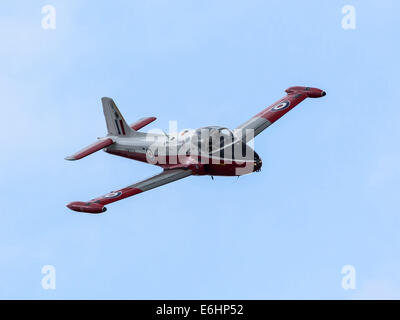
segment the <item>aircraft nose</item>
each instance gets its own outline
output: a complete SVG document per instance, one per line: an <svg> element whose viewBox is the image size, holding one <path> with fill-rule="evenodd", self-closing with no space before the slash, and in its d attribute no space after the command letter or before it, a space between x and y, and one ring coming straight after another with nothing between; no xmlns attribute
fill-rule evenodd
<svg viewBox="0 0 400 320"><path fill-rule="evenodd" d="M254 163L254 171L257 172L261 171L262 163L262 162L261 158L259 158L255 160Z"/></svg>
<svg viewBox="0 0 400 320"><path fill-rule="evenodd" d="M322 91L321 94L322 97L326 95L326 92L324 91Z"/></svg>

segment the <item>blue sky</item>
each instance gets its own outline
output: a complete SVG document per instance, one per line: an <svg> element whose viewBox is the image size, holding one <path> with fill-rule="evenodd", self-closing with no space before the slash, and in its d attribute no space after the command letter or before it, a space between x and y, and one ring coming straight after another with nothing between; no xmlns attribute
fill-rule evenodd
<svg viewBox="0 0 400 320"><path fill-rule="evenodd" d="M47 299L77 298L146 299L311 299L400 298L399 169L400 112L397 101L400 47L398 43L400 2L396 1L111 1L2 1L0 5L0 91L2 95L1 175L0 272L0 298ZM147 127L168 130L168 120L177 120L179 129L216 125L235 127L284 95L284 89L293 85L313 86L326 90L327 96L321 99L307 99L256 138L255 148L264 161L262 172L238 178L191 177L108 206L108 211L102 215L79 214L66 209L65 204L74 200L86 200L140 180L159 172L159 168L99 152L80 161L68 162L62 159L106 133L100 98L106 95L114 98L126 120L130 123L144 116L157 116L158 120ZM43 30L41 8L47 4L56 7L56 30ZM341 268L349 263L356 269L356 290L343 290ZM44 290L41 285L43 264L56 267L56 290ZM344 30L341 25L343 5L353 5L356 9L356 30Z"/></svg>

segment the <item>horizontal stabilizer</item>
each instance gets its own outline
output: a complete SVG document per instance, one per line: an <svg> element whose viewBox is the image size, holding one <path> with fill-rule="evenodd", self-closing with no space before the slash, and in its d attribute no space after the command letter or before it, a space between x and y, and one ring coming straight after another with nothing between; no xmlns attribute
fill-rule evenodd
<svg viewBox="0 0 400 320"><path fill-rule="evenodd" d="M140 129L149 124L157 119L156 117L145 117L140 119L134 123L130 125L131 128L136 131Z"/></svg>
<svg viewBox="0 0 400 320"><path fill-rule="evenodd" d="M78 160L89 155L113 144L115 142L110 138L106 138L108 139L101 140L94 143L84 148L73 155L65 158L67 160Z"/></svg>

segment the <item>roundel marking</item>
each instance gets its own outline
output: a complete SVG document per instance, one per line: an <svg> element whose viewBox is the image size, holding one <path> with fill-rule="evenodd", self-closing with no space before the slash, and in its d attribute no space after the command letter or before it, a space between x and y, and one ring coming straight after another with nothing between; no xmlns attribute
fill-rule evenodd
<svg viewBox="0 0 400 320"><path fill-rule="evenodd" d="M105 195L104 194L104 198L114 198L119 196L123 193L120 191L116 191L118 192L111 192Z"/></svg>
<svg viewBox="0 0 400 320"><path fill-rule="evenodd" d="M153 161L155 158L154 152L150 149L147 149L146 154L146 158L149 160Z"/></svg>
<svg viewBox="0 0 400 320"><path fill-rule="evenodd" d="M157 159L154 153L151 149L147 149L146 154L146 161L151 164L155 164L157 163Z"/></svg>
<svg viewBox="0 0 400 320"><path fill-rule="evenodd" d="M285 109L289 107L290 105L290 101L285 101L281 102L277 104L271 108L271 111L280 111Z"/></svg>

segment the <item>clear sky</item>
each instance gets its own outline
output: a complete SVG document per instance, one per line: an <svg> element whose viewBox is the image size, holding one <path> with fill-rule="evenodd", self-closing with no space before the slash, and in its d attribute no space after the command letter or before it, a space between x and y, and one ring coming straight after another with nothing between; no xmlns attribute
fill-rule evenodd
<svg viewBox="0 0 400 320"><path fill-rule="evenodd" d="M399 215L400 111L398 100L400 2L395 0L309 1L102 1L0 1L0 82L2 121L0 175L0 298L55 299L66 298L207 299L309 299L400 298L400 222ZM72 212L64 204L76 200L87 200L159 173L160 168L99 152L77 162L64 161L65 157L105 135L106 129L100 98L112 96L128 123L148 115L159 118L146 129L168 129L168 120L177 120L179 129L218 125L234 128L284 95L284 89L293 85L315 86L328 92L324 98L306 100L256 138L255 148L264 161L261 173L235 178L191 177L109 205L106 214L94 215ZM53 265L56 270L56 290L44 290L41 286L43 265ZM56 29L43 29L41 8L48 3L56 8ZM345 265L355 266L356 289L343 290L341 269ZM352 4L356 10L356 29L342 29L342 8Z"/></svg>

